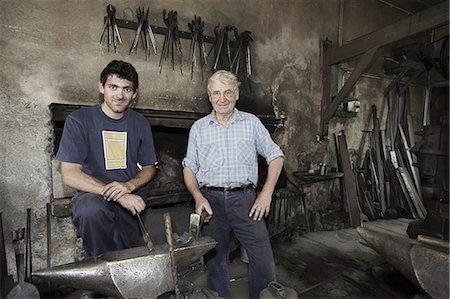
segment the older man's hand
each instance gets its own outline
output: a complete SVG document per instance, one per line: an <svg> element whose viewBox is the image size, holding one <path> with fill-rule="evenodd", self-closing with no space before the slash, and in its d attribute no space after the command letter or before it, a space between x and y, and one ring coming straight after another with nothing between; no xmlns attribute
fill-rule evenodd
<svg viewBox="0 0 450 299"><path fill-rule="evenodd" d="M267 192L261 191L258 195L253 205L250 210L249 217L259 221L265 216L267 217L269 214L272 197L272 193L271 192Z"/></svg>
<svg viewBox="0 0 450 299"><path fill-rule="evenodd" d="M200 215L201 215L203 210L205 210L207 213L208 214L206 218L205 217L205 222L209 222L213 214L213 212L208 200L205 197L201 196L203 197L197 200L196 199L196 203L195 212Z"/></svg>

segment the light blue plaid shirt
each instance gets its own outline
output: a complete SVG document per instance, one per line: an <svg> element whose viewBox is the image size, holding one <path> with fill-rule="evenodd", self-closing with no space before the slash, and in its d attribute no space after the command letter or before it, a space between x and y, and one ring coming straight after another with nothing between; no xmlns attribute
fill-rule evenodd
<svg viewBox="0 0 450 299"><path fill-rule="evenodd" d="M249 113L238 111L235 107L234 112L234 117L230 124L225 126L217 122L214 111L210 114L196 121L190 129L189 138L186 156L182 161L182 165L191 169L195 174L200 187L204 186L225 187L237 187L243 185L252 184L256 186L258 182L258 160L257 155L259 154L265 158L268 165L274 159L284 155L280 148L272 139L268 131L257 117Z"/></svg>

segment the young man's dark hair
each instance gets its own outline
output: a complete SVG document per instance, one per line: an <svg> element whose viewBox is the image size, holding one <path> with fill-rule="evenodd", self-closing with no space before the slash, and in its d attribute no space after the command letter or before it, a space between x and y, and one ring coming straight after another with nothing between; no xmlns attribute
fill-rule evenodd
<svg viewBox="0 0 450 299"><path fill-rule="evenodd" d="M105 67L101 73L100 78L100 82L104 85L107 80L108 76L112 75L116 75L120 78L128 80L133 82L133 87L135 92L139 88L139 84L138 75L134 67L130 63L122 61L117 60L113 60Z"/></svg>

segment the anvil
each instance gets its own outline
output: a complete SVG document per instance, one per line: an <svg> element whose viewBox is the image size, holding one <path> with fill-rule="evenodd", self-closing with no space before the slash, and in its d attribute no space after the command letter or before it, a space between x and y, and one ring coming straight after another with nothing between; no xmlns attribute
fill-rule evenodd
<svg viewBox="0 0 450 299"><path fill-rule="evenodd" d="M113 297L136 298L154 298L169 291L174 290L174 282L172 277L170 259L166 244L155 247L151 252L144 246L104 253L99 257L40 270L33 272L33 278L37 278L57 284L91 291ZM197 261L205 254L216 246L217 242L209 237L202 237L187 246L181 246L174 248L174 253L178 271L181 271Z"/></svg>

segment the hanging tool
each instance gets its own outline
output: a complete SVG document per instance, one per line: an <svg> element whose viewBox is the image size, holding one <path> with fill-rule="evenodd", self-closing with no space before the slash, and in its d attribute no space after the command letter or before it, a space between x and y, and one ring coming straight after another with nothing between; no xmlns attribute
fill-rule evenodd
<svg viewBox="0 0 450 299"><path fill-rule="evenodd" d="M203 34L204 28L204 22L200 19L202 18L195 15L193 20L187 24L192 34L190 51L191 57L191 81L193 78L193 74L194 68L197 64L196 51L196 47L198 46L199 55L201 60L200 65L202 80L203 78L203 65L207 65L207 57L204 44L204 38Z"/></svg>
<svg viewBox="0 0 450 299"><path fill-rule="evenodd" d="M169 11L167 14L166 10L163 10L163 16L164 22L167 28L162 51L159 65L161 74L163 63L170 55L171 59L172 68L174 71L175 61L175 54L179 58L181 75L183 74L182 65L182 58L183 56L179 34L177 16L177 11Z"/></svg>
<svg viewBox="0 0 450 299"><path fill-rule="evenodd" d="M216 40L212 47L215 49L215 55L213 67L212 67L214 71L218 69L226 69L231 70L232 60L232 48L231 43L235 43L238 35L238 29L234 26L226 25L223 29L219 30L217 26L214 30L216 36ZM211 53L212 49L211 49L209 54L207 56Z"/></svg>
<svg viewBox="0 0 450 299"><path fill-rule="evenodd" d="M216 40L214 45L215 51L215 56L214 60L213 69L214 71L217 70L218 66L219 60L221 57L222 50L224 42L225 36L225 31L221 29L220 30L216 30L217 26L214 31L215 31L216 36Z"/></svg>
<svg viewBox="0 0 450 299"><path fill-rule="evenodd" d="M134 40L130 49L129 53L136 53L140 38L145 51L146 59L147 61L149 54L150 56L152 49L156 56L157 52L156 47L156 43L153 31L149 23L148 19L149 13L149 9L145 10L142 6L142 8L139 7L137 10L138 23Z"/></svg>
<svg viewBox="0 0 450 299"><path fill-rule="evenodd" d="M232 65L231 50L231 42L235 42L237 40L238 32L236 27L227 25L225 28L225 39L226 55L228 64L228 68L231 72Z"/></svg>
<svg viewBox="0 0 450 299"><path fill-rule="evenodd" d="M106 9L107 11L107 17L105 17L104 26L102 32L102 34L100 40L100 44L101 44L106 32L108 41L107 44L108 48L108 52L109 52L110 46L113 45L114 47L114 52L117 53L117 45L121 43L122 43L120 32L119 32L115 16L116 9L113 5L109 4Z"/></svg>
<svg viewBox="0 0 450 299"><path fill-rule="evenodd" d="M232 72L233 72L237 75L239 71L240 64L241 58L241 54L243 54L245 63L246 75L247 79L251 75L250 50L250 42L254 40L250 37L251 33L250 31L244 31L238 35L237 41L236 42L236 46L233 55L230 68Z"/></svg>
<svg viewBox="0 0 450 299"><path fill-rule="evenodd" d="M139 213L136 214L138 222L143 238L144 241L149 251L153 251L154 247L153 243L151 240L150 236L146 230Z"/></svg>

